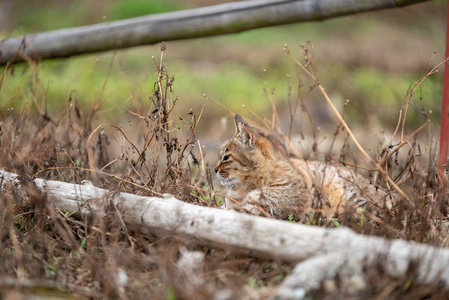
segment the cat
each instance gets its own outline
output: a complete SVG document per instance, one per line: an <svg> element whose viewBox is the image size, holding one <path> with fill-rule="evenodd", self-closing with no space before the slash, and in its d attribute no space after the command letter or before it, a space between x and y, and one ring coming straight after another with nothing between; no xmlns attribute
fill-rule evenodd
<svg viewBox="0 0 449 300"><path fill-rule="evenodd" d="M240 115L236 114L235 119L236 132L232 137L221 145L219 152L219 160L215 168L216 175L221 184L228 188L225 200L225 208L232 209L256 215L263 215L283 219L300 218L308 212L319 212L324 216L330 218L338 215L349 209L360 214L367 206L374 207L386 206L391 208L393 198L392 194L374 186L365 178L356 174L344 166L336 166L316 161L308 161L290 157L284 145L271 132L249 125Z"/></svg>

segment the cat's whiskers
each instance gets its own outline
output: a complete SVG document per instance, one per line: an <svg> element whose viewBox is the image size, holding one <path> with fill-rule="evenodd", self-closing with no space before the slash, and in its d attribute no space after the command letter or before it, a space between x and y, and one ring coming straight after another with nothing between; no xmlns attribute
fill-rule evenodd
<svg viewBox="0 0 449 300"><path fill-rule="evenodd" d="M222 176L217 173L216 176L217 180L221 183L220 184L226 187L231 188L231 189L236 188L237 184L238 184L239 180L235 178L230 178L232 179L222 177Z"/></svg>
<svg viewBox="0 0 449 300"><path fill-rule="evenodd" d="M214 135L213 140L214 138L214 143L211 145L216 149L220 149L223 142L216 137Z"/></svg>

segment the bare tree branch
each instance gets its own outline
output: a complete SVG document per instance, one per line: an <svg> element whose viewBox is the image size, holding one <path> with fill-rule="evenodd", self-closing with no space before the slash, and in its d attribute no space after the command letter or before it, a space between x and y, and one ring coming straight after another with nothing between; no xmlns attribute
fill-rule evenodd
<svg viewBox="0 0 449 300"><path fill-rule="evenodd" d="M317 21L340 16L419 3L427 0L320 0L252 0L233 3L227 3L218 5L128 19L117 21L27 35L20 37L8 38L0 41L0 65L10 62L21 62L27 56L37 60L43 59L67 57L82 54L143 45L153 44L163 41L186 39L241 32L252 29L300 22Z"/></svg>

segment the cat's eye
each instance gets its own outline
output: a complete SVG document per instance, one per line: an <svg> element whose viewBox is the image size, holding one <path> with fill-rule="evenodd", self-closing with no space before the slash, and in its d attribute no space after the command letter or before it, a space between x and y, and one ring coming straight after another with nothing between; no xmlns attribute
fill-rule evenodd
<svg viewBox="0 0 449 300"><path fill-rule="evenodd" d="M229 160L230 156L231 155L225 155L222 160L224 162L228 160Z"/></svg>

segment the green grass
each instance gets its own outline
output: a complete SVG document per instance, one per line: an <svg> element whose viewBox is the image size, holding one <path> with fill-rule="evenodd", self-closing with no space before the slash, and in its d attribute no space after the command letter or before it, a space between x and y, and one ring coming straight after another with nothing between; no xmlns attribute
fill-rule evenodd
<svg viewBox="0 0 449 300"><path fill-rule="evenodd" d="M0 90L1 107L19 109L24 101L33 102L32 90L41 91L43 96L38 101L46 101L49 108L53 111L65 111L70 96L83 107L91 106L101 97L103 114L113 119L123 112L120 109L125 101L134 95L138 101L147 101L149 93L156 79L155 68L151 56L158 56L158 48L152 47L144 50L138 49L120 53L115 57L110 71L112 52L63 60L46 61L40 64L38 69L39 79L38 84L30 68L24 65L15 66L13 75L8 74ZM179 59L171 60L169 51L166 55L167 69L175 75L176 85L173 93L180 98L179 108L184 109L193 108L199 111L204 99L203 94L213 98L235 111L242 111L242 104L265 116L270 115L270 106L269 97L264 92L270 94L274 86L276 103L283 105L287 98L288 83L285 74L292 74L292 84L295 85L294 70L292 63L287 59L285 54L279 51L279 64L267 68L269 76L260 67L229 62L213 64L211 69L198 67L201 62L192 62ZM424 74L401 74L387 73L369 68L346 69L338 64L323 66L318 62L319 71L324 85L334 99L350 99L349 119L355 122L363 122L366 115L375 115L386 121L395 122L398 110L409 86ZM440 78L435 75L428 78L414 97L412 108L415 113L410 115L410 121L422 122L421 113L422 109L439 112L442 84ZM307 101L322 101L320 95L306 98Z"/></svg>
<svg viewBox="0 0 449 300"><path fill-rule="evenodd" d="M275 27L249 31L234 35L176 42L169 42L169 49L165 55L166 68L176 76L175 95L182 99L177 107L200 109L204 99L203 94L216 99L234 111L241 111L244 104L264 116L271 115L269 100L263 90L276 90L275 98L279 105L285 103L287 96L287 74L292 75L292 85L296 86L295 71L292 63L282 50L286 42L298 60L302 57L296 46L311 39L317 53L316 61L321 82L332 97L337 101L351 99L348 120L364 124L367 117L379 116L382 123L392 124L396 121L397 111L410 84L424 75L425 70L388 72L366 62L353 67L330 58L335 40L351 37L350 41L357 43L367 37L378 38L379 32L392 25L403 26L404 33L411 38L414 33L409 33L405 29L409 28L434 35L439 21L422 17L413 19L412 26L406 14L398 21L391 19L384 20L368 15L340 18L325 21ZM54 111L65 111L70 96L82 106L90 107L101 97L103 115L113 119L122 113L120 109L126 100L134 95L140 101L146 101L149 94L140 92L152 90L156 77L152 56L159 57L158 46L150 46L119 51L109 72L113 52L82 56L61 60L45 61L39 65L39 85L35 80L29 68L23 65L15 66L14 75L7 75L0 90L0 108L20 108L24 100L32 102L32 90L41 90L43 96L36 101L46 101L49 108ZM111 21L124 18L189 8L189 2L175 1L138 0L134 1L119 0L110 2L99 1L93 6L92 2L82 1L64 3L55 1L44 5L33 1L21 6L14 20L14 31L6 34L12 35L102 22L102 15ZM442 85L441 75L434 75L427 80L414 98L412 106L415 113L410 115L411 122L419 122L422 108L439 113ZM311 95L305 100L314 102L323 100L319 95ZM416 28L415 22L428 25ZM269 76L265 73L262 69L268 69ZM0 67L0 75L5 68ZM376 55L376 48L371 55ZM107 83L102 91L106 78Z"/></svg>
<svg viewBox="0 0 449 300"><path fill-rule="evenodd" d="M109 20L116 20L121 19L141 16L149 14L155 14L173 11L188 8L184 3L176 2L168 0L163 1L155 0L120 0L112 2L107 15Z"/></svg>
<svg viewBox="0 0 449 300"><path fill-rule="evenodd" d="M29 33L59 29L85 25L102 22L106 20L111 21L140 16L150 14L154 14L173 11L188 8L184 3L170 0L161 1L155 0L117 0L108 2L99 0L94 2L86 0L68 1L46 1L43 3L40 1L23 1L18 1L20 6L18 13L16 13L12 24L14 29L11 35L20 35ZM0 28L0 34L2 33Z"/></svg>
<svg viewBox="0 0 449 300"><path fill-rule="evenodd" d="M149 54L140 52L138 61L134 55L120 55L114 62L108 78L109 67L112 57L111 53L98 55L98 60L93 57L81 57L64 60L47 61L39 65L38 71L39 77L39 83L37 83L30 68L24 65L16 66L13 75L8 74L0 91L2 99L2 107L19 109L25 99L31 101L31 90L42 90L44 99L52 110L60 111L66 108L70 96L84 106L88 106L94 103L101 97L105 108L113 109L110 113L118 112L115 108L121 107L127 99L135 93L151 90L156 79L154 64ZM212 72L198 70L179 60L169 63L167 68L174 73L176 81L175 94L181 98L181 102L198 102L202 103L203 94L210 96L233 109L241 109L242 104L259 110L268 108L268 102L263 92L264 87L272 84L267 83L268 78L261 69L258 74L254 74L247 66L235 64L226 64L220 65ZM286 90L286 82L280 79L276 81ZM144 94L138 98L146 99ZM106 83L102 93L102 87Z"/></svg>

